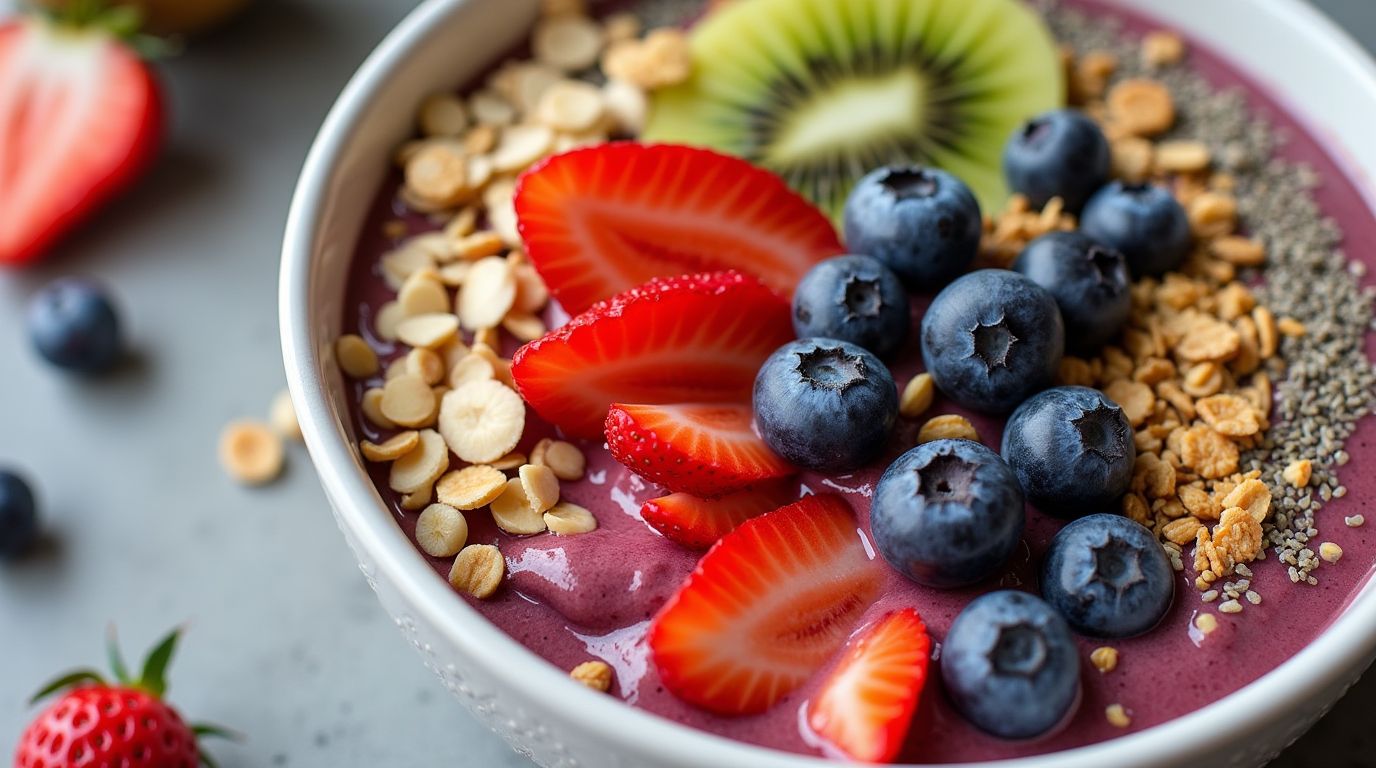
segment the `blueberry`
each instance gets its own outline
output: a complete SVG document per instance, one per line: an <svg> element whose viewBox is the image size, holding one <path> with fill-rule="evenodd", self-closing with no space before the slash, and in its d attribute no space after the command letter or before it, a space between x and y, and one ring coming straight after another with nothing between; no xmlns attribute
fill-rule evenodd
<svg viewBox="0 0 1376 768"><path fill-rule="evenodd" d="M754 413L761 436L780 456L802 467L823 472L855 469L871 460L885 447L897 421L898 393L889 369L872 353L854 344L830 339L801 339L781 347L766 360L756 377L753 395Z"/></svg>
<svg viewBox="0 0 1376 768"><path fill-rule="evenodd" d="M847 255L822 261L812 268L797 286L793 301L793 325L798 338L822 337L846 341L867 349L882 359L887 359L899 350L907 338L910 322L909 299L898 277L879 260L869 256Z"/></svg>
<svg viewBox="0 0 1376 768"><path fill-rule="evenodd" d="M1061 518L1073 518L1114 508L1132 480L1136 455L1133 431L1121 408L1097 390L1074 385L1045 390L1029 399L1015 410L1004 429L1001 453L1016 474L1027 499L1044 512Z"/></svg>
<svg viewBox="0 0 1376 768"><path fill-rule="evenodd" d="M1052 197L1060 197L1067 212L1078 214L1090 197L1109 180L1111 168L1110 147L1099 127L1080 110L1061 109L1042 114L1030 120L1014 133L1005 146L1003 157L1003 170L1010 187L1026 196L1031 207L1040 211Z"/></svg>
<svg viewBox="0 0 1376 768"><path fill-rule="evenodd" d="M999 456L985 446L971 440L945 439L919 445L898 458L882 475L875 488L871 506L871 531L877 548L894 569L924 586L946 589L972 585L986 579L1004 565L1021 540L1025 514L1024 497L1013 472Z"/></svg>
<svg viewBox="0 0 1376 768"><path fill-rule="evenodd" d="M10 471L0 470L0 559L8 559L20 556L31 548L37 537L38 529L36 505L31 489L20 477Z"/></svg>
<svg viewBox="0 0 1376 768"><path fill-rule="evenodd" d="M1191 234L1187 214L1167 189L1149 184L1128 184L1116 181L1105 186L1088 201L1081 216L1080 230L1084 235L1124 255L1133 277L1159 276L1179 266L1188 255L1191 245Z"/></svg>
<svg viewBox="0 0 1376 768"><path fill-rule="evenodd" d="M39 353L53 365L81 374L97 374L108 370L119 360L122 350L119 322L111 302L100 287L86 280L66 278L51 283L36 294L30 302L28 310L28 330L33 344Z"/></svg>
<svg viewBox="0 0 1376 768"><path fill-rule="evenodd" d="M940 662L943 681L954 707L979 729L998 737L1008 739L1028 739L1045 734L1068 719L1080 697L1080 667L1075 643L1067 623L1046 603L1032 595L1014 591L996 591L975 599L957 616L942 645Z"/></svg>
<svg viewBox="0 0 1376 768"><path fill-rule="evenodd" d="M1004 270L980 270L960 278L936 296L921 324L921 345L923 361L938 388L951 399L967 407L986 413L999 414L1009 413L1026 398L1051 385L1059 369L1064 350L1064 332L1060 313L1052 294L1020 274Z"/></svg>
<svg viewBox="0 0 1376 768"><path fill-rule="evenodd" d="M937 290L969 269L978 251L982 234L982 217L978 202L968 187L956 177L944 171L918 166L892 166L874 171L863 178L851 193L844 208L844 231L847 244L852 252L873 256L885 262L912 291Z"/></svg>
<svg viewBox="0 0 1376 768"><path fill-rule="evenodd" d="M1055 299L1064 323L1067 351L1086 357L1095 357L1104 345L1117 339L1126 323L1131 307L1130 280L1125 257L1077 232L1054 232L1032 240L1010 267L1049 291Z"/></svg>
<svg viewBox="0 0 1376 768"><path fill-rule="evenodd" d="M1155 627L1165 615L1173 601L1175 582L1174 573L1162 546L1151 531L1127 518L1114 514L1096 514L1071 522L1056 535L1046 553L1041 570L1041 593L1077 633L1095 638L1118 639L1139 635Z"/></svg>

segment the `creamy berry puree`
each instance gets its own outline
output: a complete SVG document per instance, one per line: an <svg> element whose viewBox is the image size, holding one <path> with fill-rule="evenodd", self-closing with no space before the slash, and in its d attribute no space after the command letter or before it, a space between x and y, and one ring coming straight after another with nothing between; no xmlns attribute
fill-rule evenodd
<svg viewBox="0 0 1376 768"><path fill-rule="evenodd" d="M1263 559L1249 563L1250 584L1238 591L1239 612L1220 610L1228 595L1206 603L1196 579L1193 542L1186 544L1170 610L1154 631L1126 640L1095 640L1078 636L1083 697L1069 724L1045 737L1019 743L985 735L954 710L941 686L939 664L933 663L917 716L897 762L952 763L1042 754L1091 744L1164 723L1233 693L1283 663L1323 631L1366 582L1376 558L1376 539L1359 523L1376 488L1376 474L1360 467L1374 458L1368 445L1376 436L1370 419L1362 420L1339 453L1328 475L1321 444L1296 447L1314 460L1314 476L1341 478L1321 489L1316 478L1306 489L1312 501L1284 507L1279 488L1272 504L1292 517L1323 501L1307 544L1317 554L1323 541L1341 548L1342 560L1302 570L1297 584L1269 541ZM464 598L494 624L563 671L600 658L614 670L610 693L631 705L684 724L740 741L806 754L827 754L801 714L842 656L839 652L808 681L761 715L720 717L681 701L663 686L644 640L650 621L690 574L702 553L684 548L655 531L640 518L641 503L667 493L616 462L601 440L574 441L588 459L583 480L562 483L561 498L592 511L599 528L588 534L513 536L499 530L485 508L467 512L468 543L496 545L505 559L507 579L490 599ZM1371 262L1362 244L1376 240L1376 221L1346 173L1303 123L1229 65L1201 46L1190 44L1185 66L1217 91L1241 90L1252 113L1288 138L1275 152L1283 162L1307 164L1320 180L1311 193L1324 215L1340 225L1354 262ZM875 553L875 568L882 574L883 592L855 626L863 627L903 608L916 608L939 647L957 614L979 595L1001 588L1038 591L1037 569L1053 535L1065 524L1029 507L1022 541L1008 564L980 586L949 591L925 588L899 574ZM363 226L350 282L344 328L362 334L385 362L406 355L406 346L383 340L376 327L379 309L396 295L382 278L378 258L399 245L398 219L410 236L438 228L427 216L412 212L399 200L400 174L386 182ZM918 431L931 416L955 414L967 417L984 445L999 451L1004 420L965 410L938 394L932 406L916 418L901 418L886 451L859 471L831 475L803 472L788 483L793 495L838 494L852 506L870 551L869 508L875 484L886 467L917 442ZM1077 1L1051 9L1051 28L1079 47L1106 41L1131 55L1154 25L1148 19ZM917 328L931 296L913 296L913 324L907 346L889 361L898 389L923 370ZM374 463L370 472L400 527L414 538L417 512L401 508L401 495L388 490L388 464ZM353 427L359 438L381 443L393 433L373 426L359 406L365 390L382 385L380 375L354 383ZM528 407L525 431L516 450L529 454L541 438L562 436ZM1105 673L1091 663L1091 652L1103 645L1117 649L1117 667ZM1278 378L1271 421L1282 425L1281 401L1299 397ZM430 558L438 578L447 578L454 558ZM553 305L542 315L552 329L567 315ZM520 343L503 333L501 355L509 359ZM1106 26L1109 13L1126 37L1120 39ZM1192 120L1206 113L1181 104ZM1243 576L1220 578L1212 590ZM1182 102L1200 94L1175 93ZM1264 480L1279 467L1266 464Z"/></svg>

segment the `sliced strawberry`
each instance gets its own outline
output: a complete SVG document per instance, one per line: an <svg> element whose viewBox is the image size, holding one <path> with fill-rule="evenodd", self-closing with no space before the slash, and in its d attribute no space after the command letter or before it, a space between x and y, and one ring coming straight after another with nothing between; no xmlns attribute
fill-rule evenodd
<svg viewBox="0 0 1376 768"><path fill-rule="evenodd" d="M755 279L732 271L710 274L658 279L599 304L562 327L519 349L513 359L512 374L522 396L544 419L563 428L571 436L590 439L600 438L611 403L749 402L756 374L764 359L794 337L788 303Z"/></svg>
<svg viewBox="0 0 1376 768"><path fill-rule="evenodd" d="M784 505L796 496L797 485L784 482L772 482L747 490L727 495L717 500L704 499L685 493L675 493L645 502L640 509L641 517L668 539L690 549L704 550L746 521Z"/></svg>
<svg viewBox="0 0 1376 768"><path fill-rule="evenodd" d="M746 489L761 481L793 475L797 469L775 453L753 430L751 406L743 403L716 403L710 404L642 405L612 404L606 420L605 435L611 454L621 463L642 477L676 492L688 493L703 498L714 498Z"/></svg>
<svg viewBox="0 0 1376 768"><path fill-rule="evenodd" d="M569 313L578 313L597 302L657 277L736 268L756 276L780 294L790 298L798 282L816 262L846 252L828 218L774 175L739 159L696 148L621 142L580 149L552 157L525 173L519 180L514 204L528 255L554 295Z"/></svg>
<svg viewBox="0 0 1376 768"><path fill-rule="evenodd" d="M888 763L894 760L902 747L926 681L931 652L931 642L924 623L915 610L905 608L870 628L851 645L845 657L828 679L810 712L808 722L812 730L850 757L861 762Z"/></svg>
<svg viewBox="0 0 1376 768"><path fill-rule="evenodd" d="M836 495L813 496L748 521L723 538L704 556L681 589L655 617L647 637L664 686L685 701L725 716L762 713L799 686L838 649L880 590L882 573L871 560L848 504Z"/></svg>
<svg viewBox="0 0 1376 768"><path fill-rule="evenodd" d="M158 85L140 58L112 35L96 29L79 29L34 17L0 24L0 210L4 210L4 224L0 228L0 264L32 261L59 236L84 218L96 207L132 182L150 164L161 135L161 101Z"/></svg>

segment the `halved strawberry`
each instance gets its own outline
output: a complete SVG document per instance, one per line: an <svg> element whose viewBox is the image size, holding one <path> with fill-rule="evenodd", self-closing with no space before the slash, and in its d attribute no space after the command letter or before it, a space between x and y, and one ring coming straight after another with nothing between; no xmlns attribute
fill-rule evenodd
<svg viewBox="0 0 1376 768"><path fill-rule="evenodd" d="M611 403L749 402L757 369L771 353L794 337L788 303L755 279L732 271L709 274L657 279L600 304L543 337L519 349L513 358L512 375L522 396L546 420L563 428L571 436L590 439L600 438Z"/></svg>
<svg viewBox="0 0 1376 768"><path fill-rule="evenodd" d="M774 452L752 429L752 407L742 403L639 405L613 404L606 418L605 435L611 454L621 463L642 477L676 492L689 493L702 498L714 498L746 489L761 481L795 474L799 470Z"/></svg>
<svg viewBox="0 0 1376 768"><path fill-rule="evenodd" d="M796 496L797 485L784 482L770 482L714 500L701 498L685 493L675 493L645 502L640 509L641 518L670 540L690 549L704 550L746 521L782 506Z"/></svg>
<svg viewBox="0 0 1376 768"><path fill-rule="evenodd" d="M813 731L855 760L876 763L892 763L901 749L926 682L931 653L931 642L924 623L916 611L910 608L896 613L870 628L852 644L841 663L832 673L810 710L808 722Z"/></svg>
<svg viewBox="0 0 1376 768"><path fill-rule="evenodd" d="M571 313L657 277L735 268L753 275L784 296L790 298L798 282L816 262L846 252L828 218L774 175L739 159L698 148L620 142L579 149L547 159L520 177L515 198L519 226L529 257L563 307Z"/></svg>
<svg viewBox="0 0 1376 768"><path fill-rule="evenodd" d="M762 713L804 682L844 643L854 624L878 595L883 574L870 558L848 504L836 495L812 496L744 523L710 549L679 591L654 618L648 637L654 661L666 688L685 701L725 716Z"/></svg>
<svg viewBox="0 0 1376 768"><path fill-rule="evenodd" d="M0 25L0 210L4 211L4 224L0 226L0 264L28 262L40 255L55 239L87 216L93 209L135 180L150 163L160 140L162 108L159 88L145 63L116 36L97 27L81 27L28 16ZM88 20L99 23L99 15Z"/></svg>

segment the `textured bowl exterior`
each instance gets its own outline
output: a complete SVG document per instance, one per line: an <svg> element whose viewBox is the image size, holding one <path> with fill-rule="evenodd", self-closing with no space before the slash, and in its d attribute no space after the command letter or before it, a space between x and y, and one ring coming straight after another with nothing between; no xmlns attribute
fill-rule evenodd
<svg viewBox="0 0 1376 768"><path fill-rule="evenodd" d="M384 607L428 666L470 711L518 750L546 768L802 768L833 763L746 745L679 726L584 688L491 625L438 579L392 519L354 451L344 387L333 358L332 341L341 331L344 287L363 215L387 169L391 149L410 134L415 106L432 90L453 87L515 44L536 14L538 0L426 0L375 50L340 96L311 149L294 197L286 231L281 274L280 317L286 372L306 440L341 530ZM1253 768L1269 761L1321 717L1376 657L1376 589L1369 584L1317 640L1275 671L1227 698L1166 724L1091 747L999 763L1000 768L1156 768L1203 765ZM1376 178L1376 144L1367 139L1367 127L1376 123L1376 65L1339 29L1300 0L1112 0L1187 32L1229 58L1315 127L1358 179ZM1359 181L1370 205L1369 184Z"/></svg>

